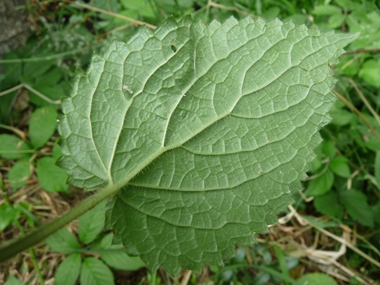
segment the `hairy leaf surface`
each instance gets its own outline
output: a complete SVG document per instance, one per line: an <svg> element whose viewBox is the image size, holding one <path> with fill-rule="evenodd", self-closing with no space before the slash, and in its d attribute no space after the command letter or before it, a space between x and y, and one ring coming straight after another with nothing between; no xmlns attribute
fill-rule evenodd
<svg viewBox="0 0 380 285"><path fill-rule="evenodd" d="M277 224L276 211L292 202L292 193L302 189L299 180L306 179L307 164L314 158L313 149L322 141L317 131L330 120L327 113L335 98L330 92L335 82L329 67L343 51L343 47L352 41L357 35L327 33L323 35L317 30L275 20L270 22L248 18L241 21L231 18L222 24L216 21L207 26L186 17L179 21L169 18L155 32L144 27L126 43L114 41L103 57L95 55L86 74L78 72L71 97L63 101L64 114L60 126L62 150L64 154L59 163L70 175L69 182L76 186L95 189L114 184L123 186L109 205L107 212L107 224L112 227L117 239L122 241L131 255L139 255L152 270L160 266L175 275L181 267L201 271L204 263L223 265L223 255L230 256L234 254L235 245L254 242L254 233L266 233L268 224Z"/></svg>

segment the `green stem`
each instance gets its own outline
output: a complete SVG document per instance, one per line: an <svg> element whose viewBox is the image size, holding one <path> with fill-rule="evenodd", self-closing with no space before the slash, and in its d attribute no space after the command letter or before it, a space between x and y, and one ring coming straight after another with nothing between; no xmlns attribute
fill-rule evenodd
<svg viewBox="0 0 380 285"><path fill-rule="evenodd" d="M31 257L33 265L36 271L38 277L40 281L41 285L45 285L43 276L42 275L39 267L38 264L34 251L31 247L29 250Z"/></svg>
<svg viewBox="0 0 380 285"><path fill-rule="evenodd" d="M19 239L13 243L3 248L0 248L0 263L5 261L17 254L31 247L36 245L45 239L52 234L83 214L108 197L114 194L120 189L122 185L118 184L113 184L100 191L84 200L79 206L71 210L59 218L44 226L32 233L27 236L23 237Z"/></svg>
<svg viewBox="0 0 380 285"><path fill-rule="evenodd" d="M79 48L73 50L57 54L43 57L28 58L22 59L24 58L18 59L8 59L0 60L0 64L18 63L25 62L29 62L46 61L58 58L63 57L67 55L75 54L78 52L82 51L87 48Z"/></svg>
<svg viewBox="0 0 380 285"><path fill-rule="evenodd" d="M207 7L206 5L206 10L205 14L204 23L207 23L209 15L210 7L212 0L208 0Z"/></svg>

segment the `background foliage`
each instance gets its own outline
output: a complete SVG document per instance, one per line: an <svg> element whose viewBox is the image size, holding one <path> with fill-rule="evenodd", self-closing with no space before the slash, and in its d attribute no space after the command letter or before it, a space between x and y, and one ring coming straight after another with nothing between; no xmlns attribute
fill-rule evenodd
<svg viewBox="0 0 380 285"><path fill-rule="evenodd" d="M120 246L111 246L108 233L98 227L91 230L84 228L94 216L84 216L69 228L58 232L67 243L65 249L54 243L54 238L49 238L46 246L41 246L1 266L0 279L17 284L13 275L27 284L47 282L55 276L57 284L61 274L71 258L78 269L73 279L80 278L81 284L108 284L112 281L130 280L132 284L140 283L159 284L178 284L188 278L188 284L212 283L225 284L291 284L302 275L311 282L358 284L380 279L379 249L380 229L380 135L379 109L380 105L380 12L376 1L350 1L346 0L322 1L259 1L153 0L149 1L117 0L93 0L83 2L31 1L24 7L15 7L29 11L34 34L29 38L25 48L5 54L0 62L3 72L0 76L0 161L2 197L0 204L0 239L4 243L59 215L83 199L84 194L78 189L65 185L66 173L53 164L61 153L57 145L56 116L60 109L59 99L69 94L72 78L76 68L86 70L93 52L102 54L113 38L124 41L134 34L142 21L157 27L169 14L178 17L191 13L196 20L208 23L215 19L223 21L232 15L238 19L250 16L269 20L278 17L283 21L292 20L296 24L317 27L323 31L334 29L345 32L361 32L360 37L345 49L349 52L341 57L341 63L333 68L339 80L335 89L339 99L331 110L332 123L322 130L324 141L316 151L318 157L312 162L304 193L295 195L296 203L286 212L282 213L281 224L270 229L271 234L259 237L260 244L238 248L235 259L227 259L224 268L213 267L205 268L201 276L186 271L176 279L161 271L151 273L143 269L131 272L142 265L138 258L131 261ZM317 281L329 277L320 273L306 274L313 272L326 272L336 280ZM23 88L10 92L6 90L23 83ZM97 277L94 267L105 274ZM318 250L330 251L326 255ZM120 267L121 263L130 265ZM84 235L84 231L93 235Z"/></svg>

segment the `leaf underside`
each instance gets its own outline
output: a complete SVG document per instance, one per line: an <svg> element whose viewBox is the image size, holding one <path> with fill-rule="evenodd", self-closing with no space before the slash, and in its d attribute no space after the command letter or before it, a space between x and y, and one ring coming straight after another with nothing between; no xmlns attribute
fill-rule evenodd
<svg viewBox="0 0 380 285"><path fill-rule="evenodd" d="M69 183L92 190L116 183L124 186L109 204L106 214L108 223L113 229L115 238L122 241L130 255L139 255L152 271L159 266L176 276L181 267L201 272L204 263L222 265L224 256L233 256L235 245L255 242L254 233L266 233L268 225L277 223L276 211L293 202L291 194L302 189L300 181L306 178L307 165L314 157L313 149L322 141L317 131L331 120L327 113L335 98L330 92L335 83L329 65L334 64L346 45L355 39L358 35L325 33L277 20L269 22L247 18L241 21L231 18L223 23L214 21L208 26L195 22L188 16L178 21L170 17L154 32L143 26L127 43L114 41L103 57L95 55L87 73L77 72L71 97L64 100L60 127L63 156L58 163L70 174Z"/></svg>

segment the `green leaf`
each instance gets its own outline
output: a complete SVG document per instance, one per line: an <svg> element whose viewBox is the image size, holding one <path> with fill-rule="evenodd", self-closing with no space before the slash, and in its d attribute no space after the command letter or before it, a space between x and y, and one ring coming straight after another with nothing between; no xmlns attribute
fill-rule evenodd
<svg viewBox="0 0 380 285"><path fill-rule="evenodd" d="M88 244L95 240L98 234L102 231L104 227L105 217L105 212L102 208L106 205L104 200L95 207L80 217L79 220L78 232L79 238L84 244Z"/></svg>
<svg viewBox="0 0 380 285"><path fill-rule="evenodd" d="M53 147L53 157L57 159L63 155L63 154L59 145L57 144L56 143Z"/></svg>
<svg viewBox="0 0 380 285"><path fill-rule="evenodd" d="M101 261L93 257L89 257L84 260L82 266L80 276L80 285L111 285L115 284L113 275L110 269Z"/></svg>
<svg viewBox="0 0 380 285"><path fill-rule="evenodd" d="M335 228L339 227L339 225L338 223L333 221L327 222L321 221L316 219L309 216L299 215L303 218L312 224L319 226L317 227L326 228L331 228L331 227Z"/></svg>
<svg viewBox="0 0 380 285"><path fill-rule="evenodd" d="M54 64L54 60L46 60L42 61L37 60L24 63L23 74L24 77L30 78L34 78L41 77L41 75L48 71ZM44 53L40 53L37 57L37 58L44 57L48 57L51 55ZM31 59L35 58L36 57L32 56Z"/></svg>
<svg viewBox="0 0 380 285"><path fill-rule="evenodd" d="M0 206L0 231L2 231L10 225L11 223L19 218L20 212L12 207L12 206L5 204L1 205Z"/></svg>
<svg viewBox="0 0 380 285"><path fill-rule="evenodd" d="M328 275L323 273L310 273L303 276L297 280L299 284L316 285L322 285L320 284L327 285L338 285L336 281Z"/></svg>
<svg viewBox="0 0 380 285"><path fill-rule="evenodd" d="M20 188L26 184L31 174L31 167L29 163L21 161L17 161L12 167L8 174L9 183L12 189L16 190Z"/></svg>
<svg viewBox="0 0 380 285"><path fill-rule="evenodd" d="M121 244L116 244L112 245L113 234L111 233L104 236L97 245L96 245L91 249L97 249L104 250L104 252L100 251L100 255L103 260L110 266L116 269L121 270L136 270L140 268L145 266L142 260L138 257L131 257L126 254L125 250ZM119 249L121 251L116 251Z"/></svg>
<svg viewBox="0 0 380 285"><path fill-rule="evenodd" d="M334 14L329 18L328 23L329 27L334 29L340 27L343 23L345 18L344 14Z"/></svg>
<svg viewBox="0 0 380 285"><path fill-rule="evenodd" d="M80 273L81 267L81 254L77 253L75 253L66 257L64 261L59 265L55 274L55 280L54 280L56 285L75 285Z"/></svg>
<svg viewBox="0 0 380 285"><path fill-rule="evenodd" d="M333 159L336 155L336 148L334 143L330 140L325 140L327 141L324 141L322 145L323 145L323 153L326 155L324 156L331 158L329 159Z"/></svg>
<svg viewBox="0 0 380 285"><path fill-rule="evenodd" d="M121 4L122 4L124 8L138 12L141 15L145 17L152 17L152 19L155 15L155 14L148 0L142 0L138 1L132 0L121 0Z"/></svg>
<svg viewBox="0 0 380 285"><path fill-rule="evenodd" d="M341 10L339 7L331 5L318 5L320 6L315 6L315 7L312 13L315 15L328 15L341 14Z"/></svg>
<svg viewBox="0 0 380 285"><path fill-rule="evenodd" d="M348 160L346 157L342 156L338 156L338 157L333 158L329 165L330 169L336 174L340 176L345 178L349 178L351 174L351 172L348 164Z"/></svg>
<svg viewBox="0 0 380 285"><path fill-rule="evenodd" d="M380 60L376 60L370 59L365 62L362 66L359 72L359 77L363 79L370 84L378 88L380 87Z"/></svg>
<svg viewBox="0 0 380 285"><path fill-rule="evenodd" d="M307 165L314 157L312 150L322 141L317 131L329 122L328 111L336 98L330 91L335 83L328 64L335 64L345 45L354 40L357 35L327 33L322 35L317 29L308 29L304 26L296 27L290 22L254 20L248 17L239 22L232 17L222 24L214 21L207 27L201 23L196 23L188 16L177 22L171 16L154 32L143 26L126 44L115 40L103 57L95 55L87 73L77 72L71 97L63 100L63 115L60 119L61 146L64 155L58 162L69 174L69 183L90 190L105 187L122 188L114 197L108 212L116 239L122 240L129 255L139 255L152 271L161 266L175 276L182 267L202 272L203 263L224 265L222 254L232 257L235 245L255 242L253 232L268 232L267 225L277 223L276 211L293 202L292 194L302 189L299 181L306 178Z"/></svg>
<svg viewBox="0 0 380 285"><path fill-rule="evenodd" d="M368 204L366 195L359 191L354 189L339 191L339 198L342 204L346 207L347 211L352 218L360 221L364 226L374 227L374 220L373 213L371 208Z"/></svg>
<svg viewBox="0 0 380 285"><path fill-rule="evenodd" d="M46 106L35 110L31 116L29 124L29 136L32 143L35 148L42 147L49 139L53 135L56 128L57 120L57 112L55 106L49 105L51 106Z"/></svg>
<svg viewBox="0 0 380 285"><path fill-rule="evenodd" d="M329 191L332 187L334 182L334 176L333 172L329 169L327 169L324 173L315 178L310 181L306 190L305 193L306 196L315 196L322 195Z"/></svg>
<svg viewBox="0 0 380 285"><path fill-rule="evenodd" d="M26 284L16 278L14 275L11 275L11 277L9 279L4 285L23 285Z"/></svg>
<svg viewBox="0 0 380 285"><path fill-rule="evenodd" d="M51 247L53 251L66 254L72 253L76 251L76 250L80 248L80 246L75 236L68 229L64 228L62 228L46 239L45 242Z"/></svg>
<svg viewBox="0 0 380 285"><path fill-rule="evenodd" d="M19 138L12 135L5 134L1 134L0 137L0 154L3 158L8 159L27 159L32 156L31 155L32 151L30 150L32 149L27 143L23 141Z"/></svg>
<svg viewBox="0 0 380 285"><path fill-rule="evenodd" d="M337 193L334 191L330 191L325 194L320 196L315 197L314 201L314 205L317 210L318 211L323 214L326 214L337 218L340 219L343 217L344 211L343 206L339 203Z"/></svg>
<svg viewBox="0 0 380 285"><path fill-rule="evenodd" d="M375 217L379 217L380 215L380 202L378 202L375 206L374 205L372 209L373 211L373 216ZM379 225L380 225L380 219L375 219L375 223Z"/></svg>
<svg viewBox="0 0 380 285"><path fill-rule="evenodd" d="M360 7L360 3L353 2L348 0L334 0L334 2L335 2L340 6L345 9L345 8L352 9L350 10Z"/></svg>
<svg viewBox="0 0 380 285"><path fill-rule="evenodd" d="M39 183L43 189L49 192L55 192L60 191L64 192L68 190L68 186L66 183L68 176L66 172L62 169L55 165L57 158L53 157L45 157L40 159L37 165L37 170L36 170Z"/></svg>
<svg viewBox="0 0 380 285"><path fill-rule="evenodd" d="M349 124L354 118L353 114L350 112L346 110L342 109L337 109L339 110L330 111L329 113L331 116L333 120L332 119L332 123L339 126L343 126Z"/></svg>
<svg viewBox="0 0 380 285"><path fill-rule="evenodd" d="M379 190L380 188L380 152L379 150L376 154L375 162L374 164L375 172L375 176Z"/></svg>
<svg viewBox="0 0 380 285"><path fill-rule="evenodd" d="M281 270L284 275L289 276L289 270L284 256L284 252L276 245L274 245L273 249L275 250L277 257ZM287 283L285 282L285 284L289 284Z"/></svg>

